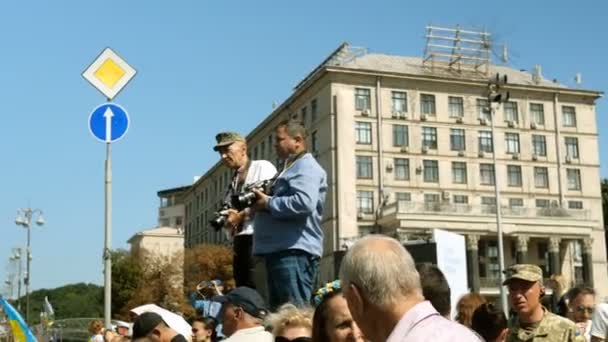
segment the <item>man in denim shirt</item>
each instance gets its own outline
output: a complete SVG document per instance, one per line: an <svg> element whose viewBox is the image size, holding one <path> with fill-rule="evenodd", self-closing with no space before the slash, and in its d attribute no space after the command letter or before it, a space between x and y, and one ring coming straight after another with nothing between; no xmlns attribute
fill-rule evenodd
<svg viewBox="0 0 608 342"><path fill-rule="evenodd" d="M269 299L270 304L273 309L288 301L300 306L308 303L317 279L320 258L322 254L323 236L321 221L327 188L326 173L311 154L306 152L306 130L301 122L293 120L281 122L276 129L276 141L275 148L278 156L286 162L275 183L271 196L256 190L257 200L254 206L257 211L254 223L256 229L254 233L254 254L263 257L266 265Z"/></svg>

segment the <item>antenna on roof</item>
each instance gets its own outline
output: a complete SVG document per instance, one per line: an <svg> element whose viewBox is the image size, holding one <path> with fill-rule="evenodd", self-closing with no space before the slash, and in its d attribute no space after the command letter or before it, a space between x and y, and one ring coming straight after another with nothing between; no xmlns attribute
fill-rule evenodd
<svg viewBox="0 0 608 342"><path fill-rule="evenodd" d="M537 64L538 65L534 65L533 73L532 75L532 79L535 84L540 84L540 83L542 79L542 75L541 66Z"/></svg>
<svg viewBox="0 0 608 342"><path fill-rule="evenodd" d="M272 104L272 109L274 110L277 106L277 101L273 101Z"/></svg>
<svg viewBox="0 0 608 342"><path fill-rule="evenodd" d="M438 67L458 72L467 71L482 72L489 77L490 54L491 50L490 34L485 31L464 30L458 25L454 28L447 28L428 25L426 28L426 33L425 37L427 41L424 52L423 66L431 66L431 69Z"/></svg>
<svg viewBox="0 0 608 342"><path fill-rule="evenodd" d="M575 82L577 85L581 85L582 83L582 76L580 72L578 73L576 73L575 78L574 77Z"/></svg>
<svg viewBox="0 0 608 342"><path fill-rule="evenodd" d="M503 44L502 54L502 58L501 58L503 63L506 64L508 63L508 54L507 45L505 44Z"/></svg>

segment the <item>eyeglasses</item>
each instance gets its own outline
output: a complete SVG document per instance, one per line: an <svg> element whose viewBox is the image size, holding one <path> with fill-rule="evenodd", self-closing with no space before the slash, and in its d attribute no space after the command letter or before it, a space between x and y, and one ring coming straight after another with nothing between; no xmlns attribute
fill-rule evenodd
<svg viewBox="0 0 608 342"><path fill-rule="evenodd" d="M285 337L281 336L277 336L276 338L275 336L275 342L311 342L313 338L309 337L305 337L305 336L294 338L296 339L289 339Z"/></svg>
<svg viewBox="0 0 608 342"><path fill-rule="evenodd" d="M576 308L577 311L583 313L581 312L586 312L590 314L592 314L594 311L594 307L588 307L581 305Z"/></svg>

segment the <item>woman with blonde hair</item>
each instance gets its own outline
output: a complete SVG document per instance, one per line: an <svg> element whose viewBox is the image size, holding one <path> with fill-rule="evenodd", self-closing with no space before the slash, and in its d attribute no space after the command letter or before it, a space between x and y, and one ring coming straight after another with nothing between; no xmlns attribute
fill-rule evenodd
<svg viewBox="0 0 608 342"><path fill-rule="evenodd" d="M91 335L91 336L88 341L95 342L104 342L104 325L102 321L98 320L94 320L89 323L88 330Z"/></svg>
<svg viewBox="0 0 608 342"><path fill-rule="evenodd" d="M272 327L272 332L275 337L275 342L307 342L311 341L312 331L312 324L313 308L297 308L294 304L288 303L281 306L276 312L269 315L266 319L266 325Z"/></svg>
<svg viewBox="0 0 608 342"><path fill-rule="evenodd" d="M487 302L487 300L482 295L475 293L470 293L462 296L457 303L456 307L457 313L455 320L459 323L471 329L472 322L472 318L473 314L478 307Z"/></svg>

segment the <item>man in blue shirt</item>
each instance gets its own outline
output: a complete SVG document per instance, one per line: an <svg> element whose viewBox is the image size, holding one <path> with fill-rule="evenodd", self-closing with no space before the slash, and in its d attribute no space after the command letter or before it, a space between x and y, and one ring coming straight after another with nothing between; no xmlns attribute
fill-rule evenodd
<svg viewBox="0 0 608 342"><path fill-rule="evenodd" d="M306 130L301 122L293 120L281 122L277 127L275 148L278 156L285 161L283 168L274 184L271 196L256 190L257 200L253 208L257 210L254 223L256 228L254 235L254 254L265 258L270 306L274 309L285 302L291 302L300 307L308 303L317 279L320 258L322 254L323 236L321 221L327 189L327 178L324 170L306 149Z"/></svg>

